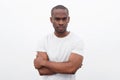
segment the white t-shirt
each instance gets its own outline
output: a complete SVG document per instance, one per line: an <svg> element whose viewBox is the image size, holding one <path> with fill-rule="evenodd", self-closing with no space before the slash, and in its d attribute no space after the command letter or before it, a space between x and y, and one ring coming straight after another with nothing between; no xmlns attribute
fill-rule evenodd
<svg viewBox="0 0 120 80"><path fill-rule="evenodd" d="M81 39L79 39L81 38L77 36L71 32L66 36L67 37L61 38L58 37L53 33L46 36L45 37L45 38L40 41L38 46L38 50L36 51L40 51L47 52L47 54L49 58L50 61L61 62L67 61L68 60L70 55L72 52L78 54L83 55L83 43ZM53 75L48 75L50 76L46 75L44 76L43 80L75 80L75 75L73 74L55 74Z"/></svg>

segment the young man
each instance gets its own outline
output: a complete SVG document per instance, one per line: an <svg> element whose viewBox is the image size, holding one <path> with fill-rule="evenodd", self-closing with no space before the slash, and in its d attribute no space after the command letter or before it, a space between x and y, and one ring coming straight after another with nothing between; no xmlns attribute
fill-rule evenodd
<svg viewBox="0 0 120 80"><path fill-rule="evenodd" d="M58 5L54 7L53 7L51 11L51 15L50 20L53 25L54 29L54 33L50 34L46 36L45 37L45 38L41 40L39 45L36 58L34 60L34 65L35 67L38 71L41 76L44 76L44 79L42 80L75 80L75 72L82 66L83 58L83 44L80 38L71 32L67 31L67 27L70 19L69 14L69 12L67 8L62 5Z"/></svg>

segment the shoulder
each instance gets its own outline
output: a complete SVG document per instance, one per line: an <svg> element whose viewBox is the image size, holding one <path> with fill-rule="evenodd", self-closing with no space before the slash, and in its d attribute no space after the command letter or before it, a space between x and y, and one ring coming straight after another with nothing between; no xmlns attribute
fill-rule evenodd
<svg viewBox="0 0 120 80"><path fill-rule="evenodd" d="M84 43L82 37L78 34L72 33L71 35L73 43L72 44L72 52L75 53L82 55L83 55L84 51Z"/></svg>
<svg viewBox="0 0 120 80"><path fill-rule="evenodd" d="M50 34L47 34L43 36L42 35L39 39L40 42L41 40L44 41L52 37L53 35L53 33L48 33Z"/></svg>
<svg viewBox="0 0 120 80"><path fill-rule="evenodd" d="M83 38L79 35L81 34L77 34L72 32L71 34L73 45L74 46L78 46L82 48L83 48L84 44Z"/></svg>
<svg viewBox="0 0 120 80"><path fill-rule="evenodd" d="M71 36L73 40L74 38L74 41L82 41L83 43L83 40L80 34L78 34L71 32Z"/></svg>

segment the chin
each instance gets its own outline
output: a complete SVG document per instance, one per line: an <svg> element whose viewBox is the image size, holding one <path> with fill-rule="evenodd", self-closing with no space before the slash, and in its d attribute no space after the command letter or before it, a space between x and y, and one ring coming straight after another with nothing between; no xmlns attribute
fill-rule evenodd
<svg viewBox="0 0 120 80"><path fill-rule="evenodd" d="M67 31L63 30L59 30L59 31L56 32L58 33L65 33Z"/></svg>
<svg viewBox="0 0 120 80"><path fill-rule="evenodd" d="M63 29L59 30L61 29L56 29L55 32L58 33L65 33L66 31L66 29Z"/></svg>

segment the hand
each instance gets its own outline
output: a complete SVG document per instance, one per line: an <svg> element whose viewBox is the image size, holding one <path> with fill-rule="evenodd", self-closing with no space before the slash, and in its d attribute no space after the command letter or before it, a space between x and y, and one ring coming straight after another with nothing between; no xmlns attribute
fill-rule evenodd
<svg viewBox="0 0 120 80"><path fill-rule="evenodd" d="M34 66L37 70L38 69L42 67L40 63L40 58L38 57L37 56L34 60Z"/></svg>
<svg viewBox="0 0 120 80"><path fill-rule="evenodd" d="M42 57L44 58L42 59L49 60L48 57L47 53L43 52L38 52L36 56L37 57L41 56Z"/></svg>
<svg viewBox="0 0 120 80"><path fill-rule="evenodd" d="M34 60L34 65L36 69L40 69L42 66L43 63L44 65L45 60L48 60L48 56L45 54L40 53L42 54L40 54L39 52L36 56L36 58Z"/></svg>

